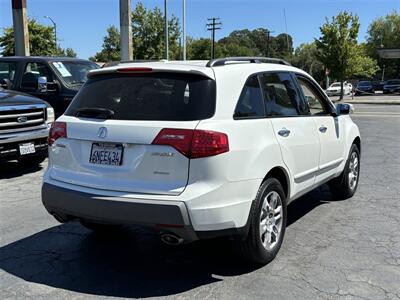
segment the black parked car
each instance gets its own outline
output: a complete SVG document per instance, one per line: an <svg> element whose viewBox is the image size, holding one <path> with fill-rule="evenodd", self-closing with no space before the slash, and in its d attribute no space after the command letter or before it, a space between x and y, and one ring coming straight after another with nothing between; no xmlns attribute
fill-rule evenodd
<svg viewBox="0 0 400 300"><path fill-rule="evenodd" d="M386 81L375 81L372 83L375 91L383 91L383 88L386 83Z"/></svg>
<svg viewBox="0 0 400 300"><path fill-rule="evenodd" d="M399 93L400 91L400 79L392 79L387 81L383 88L383 93Z"/></svg>
<svg viewBox="0 0 400 300"><path fill-rule="evenodd" d="M32 164L36 164L42 162L47 156L47 138L51 124L54 120L54 110L49 104L42 100L16 91L4 90L0 88L0 162L2 162L16 159L21 162Z"/></svg>
<svg viewBox="0 0 400 300"><path fill-rule="evenodd" d="M375 92L375 90L371 81L359 81L357 85L355 91L355 95L361 95L374 94Z"/></svg>
<svg viewBox="0 0 400 300"><path fill-rule="evenodd" d="M97 64L87 60L63 57L53 57L16 56L12 57L0 57L0 87L23 92L44 100L50 104L55 110L57 116L61 115L65 110L79 89L86 80L88 71L99 68Z"/></svg>

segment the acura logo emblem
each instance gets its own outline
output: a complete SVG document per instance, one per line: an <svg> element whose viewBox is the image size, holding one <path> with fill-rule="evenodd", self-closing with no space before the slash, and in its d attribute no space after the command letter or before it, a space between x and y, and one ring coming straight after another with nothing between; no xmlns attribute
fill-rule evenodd
<svg viewBox="0 0 400 300"><path fill-rule="evenodd" d="M18 123L24 123L28 121L28 118L25 116L20 116L22 117L18 117L17 120Z"/></svg>
<svg viewBox="0 0 400 300"><path fill-rule="evenodd" d="M107 137L107 128L105 127L100 127L98 131L98 136L99 138L103 138L103 139Z"/></svg>

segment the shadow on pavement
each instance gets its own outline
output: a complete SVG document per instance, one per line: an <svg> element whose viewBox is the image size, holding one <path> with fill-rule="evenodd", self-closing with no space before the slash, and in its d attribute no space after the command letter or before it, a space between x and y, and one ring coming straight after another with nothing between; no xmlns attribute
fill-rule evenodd
<svg viewBox="0 0 400 300"><path fill-rule="evenodd" d="M287 220L287 227L288 227L320 205L327 204L332 201L341 201L334 198L327 185L322 185L314 190L299 198L290 203L287 208L288 217Z"/></svg>
<svg viewBox="0 0 400 300"><path fill-rule="evenodd" d="M33 173L40 171L42 169L42 165L40 164L34 164L30 165L25 163L21 163L16 161L11 161L7 162L0 162L0 179L9 179L18 177L26 174Z"/></svg>
<svg viewBox="0 0 400 300"><path fill-rule="evenodd" d="M0 268L9 273L30 282L40 283L49 286L87 294L120 297L132 297L136 298L172 295L183 292L221 280L213 275L233 276L251 272L254 268L238 263L229 247L229 241L219 240L203 241L177 247L168 246L161 243L158 234L143 228L127 228L120 233L113 236L100 236L90 232L74 222L65 224L48 229L0 248Z"/></svg>
<svg viewBox="0 0 400 300"><path fill-rule="evenodd" d="M230 241L226 240L209 240L176 247L168 246L161 243L158 233L145 228L129 227L111 236L103 236L92 233L75 222L53 227L0 248L0 268L13 275L27 281L86 294L120 297L151 297L173 295L222 280L217 276L236 276L254 271L256 267L247 265L234 255ZM327 188L322 187L291 203L288 208L289 215L288 222L289 226L318 206L333 199Z"/></svg>

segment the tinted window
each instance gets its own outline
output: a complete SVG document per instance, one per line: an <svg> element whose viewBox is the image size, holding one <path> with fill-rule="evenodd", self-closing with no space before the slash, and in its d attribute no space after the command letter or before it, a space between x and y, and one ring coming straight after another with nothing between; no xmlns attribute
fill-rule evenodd
<svg viewBox="0 0 400 300"><path fill-rule="evenodd" d="M76 96L66 112L66 115L75 116L80 108L102 108L112 110L114 114L113 118L123 120L161 120L184 121L204 119L212 117L215 110L215 82L208 78L196 75L161 73L149 73L151 74L123 75L108 75L98 76L87 81Z"/></svg>
<svg viewBox="0 0 400 300"><path fill-rule="evenodd" d="M315 115L326 114L326 110L325 108L324 101L321 95L312 84L307 79L300 77L298 77L298 81L303 93L305 101L309 109L309 112L313 115Z"/></svg>
<svg viewBox="0 0 400 300"><path fill-rule="evenodd" d="M9 81L13 82L17 65L15 62L0 62L0 81L6 79L11 80Z"/></svg>
<svg viewBox="0 0 400 300"><path fill-rule="evenodd" d="M26 66L22 79L21 86L21 88L31 90L36 90L38 87L38 77L46 77L48 82L52 82L53 80L53 75L51 71L45 64L41 63L28 63Z"/></svg>
<svg viewBox="0 0 400 300"><path fill-rule="evenodd" d="M248 78L243 89L237 104L235 111L234 118L250 118L265 117L265 111L264 107L262 94L259 83L258 79L259 78L255 75Z"/></svg>
<svg viewBox="0 0 400 300"><path fill-rule="evenodd" d="M99 68L95 63L88 62L82 61L53 61L52 64L58 73L64 80L68 85L83 84L87 79L87 73L91 70Z"/></svg>
<svg viewBox="0 0 400 300"><path fill-rule="evenodd" d="M305 112L306 108L300 98L292 78L289 73L266 73L262 75L262 88L264 92L266 103L265 105L266 109L267 116L295 116L299 115L299 112Z"/></svg>

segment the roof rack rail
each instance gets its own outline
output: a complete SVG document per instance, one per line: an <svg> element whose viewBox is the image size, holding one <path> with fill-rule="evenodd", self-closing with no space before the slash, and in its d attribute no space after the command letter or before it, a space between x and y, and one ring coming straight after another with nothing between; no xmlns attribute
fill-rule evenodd
<svg viewBox="0 0 400 300"><path fill-rule="evenodd" d="M291 64L286 61L282 59L277 58L261 57L228 57L224 58L220 58L209 60L205 67L209 67L221 66L225 65L228 61L233 63L238 62L261 63L263 62L268 63L272 63L286 65L291 66Z"/></svg>

